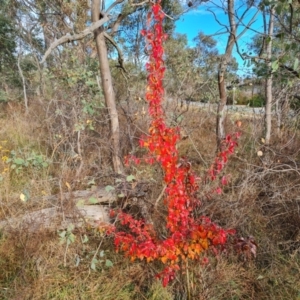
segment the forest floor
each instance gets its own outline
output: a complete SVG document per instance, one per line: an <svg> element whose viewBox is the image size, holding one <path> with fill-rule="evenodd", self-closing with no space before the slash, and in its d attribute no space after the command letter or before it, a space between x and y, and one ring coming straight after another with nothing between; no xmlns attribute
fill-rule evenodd
<svg viewBox="0 0 300 300"><path fill-rule="evenodd" d="M214 300L265 299L300 300L300 175L299 171L300 159L299 125L297 119L287 120L279 131L274 130L271 145L267 147L262 140L263 119L231 114L227 118L226 131L235 132L235 120L242 119L241 131L242 135L238 146L224 171L230 176L230 182L221 195L205 196L206 186L201 187L199 195L202 200L201 212L223 227L237 229L236 237L230 240L226 252L218 256L208 254L210 264L190 263L189 272L182 271L168 287L164 288L155 276L161 269L160 265L136 261L132 262L114 250L113 240L106 237L100 226L70 226L56 230L40 228L33 230L29 226L8 227L0 231L0 299L16 300L35 299L93 299L106 300L147 299L151 300L188 299ZM49 202L32 200L55 194L91 189L95 186L113 187L116 181L109 163L107 123L103 124L97 119L93 120L94 128L86 128L80 132L72 129L68 118L63 119L63 114L47 115L50 110L36 104L26 117L20 104L3 105L0 120L0 221L20 217L27 213L49 207ZM182 139L178 145L179 153L191 162L194 171L201 177L212 163L215 155L215 115L199 108L185 109L176 107L168 110L169 121L181 126ZM146 203L156 224L161 224L165 213L163 201L154 209L154 205L163 189L161 170L154 170L147 166L126 168L127 175L133 175L136 181L148 182L148 193L145 199L140 199ZM120 112L121 129L124 134L122 142L124 154L134 150L137 156L144 153L138 149L138 136L147 130L145 118L141 112L129 125L127 115ZM258 246L256 257L237 255L234 245L236 239L252 236ZM138 216L140 206L124 201L115 204ZM51 205L59 208L66 207L72 212L73 207L61 199Z"/></svg>

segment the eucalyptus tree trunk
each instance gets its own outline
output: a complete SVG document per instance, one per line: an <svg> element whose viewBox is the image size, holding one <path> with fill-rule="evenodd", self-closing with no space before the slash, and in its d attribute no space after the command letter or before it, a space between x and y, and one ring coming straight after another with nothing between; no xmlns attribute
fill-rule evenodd
<svg viewBox="0 0 300 300"><path fill-rule="evenodd" d="M225 53L222 57L219 65L218 72L218 81L219 97L220 97L218 106L217 115L216 136L217 134L217 150L220 150L222 140L226 137L225 126L226 108L227 96L225 80L227 67L230 62L232 58L232 53L234 45L238 43L237 42L245 33L251 26L260 12L260 9L253 6L254 2L249 2L240 17L236 17L235 4L235 0L227 0L227 9L225 9L225 13L228 14L229 26L224 25L229 34L226 47ZM249 13L252 8L256 9L248 22L244 19L249 16ZM238 26L242 26L243 28L240 33L237 34L237 30ZM216 19L216 15L214 14L214 15ZM219 25L221 23L218 21Z"/></svg>
<svg viewBox="0 0 300 300"><path fill-rule="evenodd" d="M235 43L236 37L236 25L234 11L234 0L228 0L227 5L229 20L230 27L230 31L227 43L226 48L225 54L223 56L219 65L218 76L219 100L217 114L217 124L216 128L217 140L217 149L220 149L222 140L226 137L225 130L225 126L226 108L227 96L225 80L226 70L229 63L232 57L232 51Z"/></svg>
<svg viewBox="0 0 300 300"><path fill-rule="evenodd" d="M273 82L272 67L272 60L271 62L272 54L272 38L274 30L274 8L271 8L270 11L269 23L268 28L268 38L266 46L266 56L268 63L268 67L269 71L268 75L266 79L265 88L265 95L266 99L265 110L265 144L268 145L270 144L272 126L271 122L272 116L271 117L272 99L272 86Z"/></svg>
<svg viewBox="0 0 300 300"><path fill-rule="evenodd" d="M112 158L114 170L117 173L123 173L123 166L120 157L120 135L118 114L116 106L115 95L113 88L112 79L109 63L107 51L107 47L105 39L105 33L102 26L95 31L95 39L100 66L100 70L103 92L110 119L111 138L112 152ZM102 7L102 0L92 0L92 22L98 21L101 17L101 12L100 7Z"/></svg>
<svg viewBox="0 0 300 300"><path fill-rule="evenodd" d="M19 53L17 62L17 66L19 71L19 74L22 80L23 89L24 97L25 113L25 115L28 115L29 110L28 109L28 101L26 87L26 81L22 70L20 60L21 62L21 53Z"/></svg>

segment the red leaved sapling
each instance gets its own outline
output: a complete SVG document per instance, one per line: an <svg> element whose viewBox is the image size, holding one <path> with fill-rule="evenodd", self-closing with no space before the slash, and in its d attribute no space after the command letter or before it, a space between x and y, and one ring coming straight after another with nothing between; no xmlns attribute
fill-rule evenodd
<svg viewBox="0 0 300 300"><path fill-rule="evenodd" d="M228 235L235 232L231 230L225 230L214 223L207 217L195 217L193 211L201 204L195 195L199 188L195 175L191 169L191 164L185 159L180 158L176 146L180 139L179 128L167 126L162 105L164 94L163 80L165 70L163 56L164 52L163 43L167 37L163 30L163 20L165 16L161 8L160 0L151 6L147 19L148 29L141 31L147 42L147 51L149 55L149 62L145 65L148 73L146 96L149 106L149 114L151 121L148 135L143 137L140 141L140 146L148 149L148 157L144 159L148 164L157 163L162 168L164 176L164 182L166 186L164 202L168 209L168 213L166 217L166 228L167 236L163 238L158 235L152 224L148 224L143 220L136 220L129 214L118 212L117 218L121 225L127 227L127 231L112 230L116 249L123 252L133 260L138 259L148 261L161 261L165 266L163 271L157 275L161 279L165 287L175 276L176 271L180 269L180 261L206 259L202 254L209 249L216 251L224 246ZM219 176L227 162L230 155L234 153L239 133L229 136L223 141L222 150L217 156L206 176L205 181L211 181L220 180L220 186L211 193L221 193L221 186L227 184L227 178ZM128 156L127 161L132 160L137 164L141 160L137 158Z"/></svg>

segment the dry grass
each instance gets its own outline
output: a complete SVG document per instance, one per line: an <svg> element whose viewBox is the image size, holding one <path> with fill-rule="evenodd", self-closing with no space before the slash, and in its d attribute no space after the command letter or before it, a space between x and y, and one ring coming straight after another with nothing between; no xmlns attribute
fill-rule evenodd
<svg viewBox="0 0 300 300"><path fill-rule="evenodd" d="M86 229L73 231L77 239L67 247L65 243L60 243L58 234L41 231L29 234L25 229L0 234L0 299L153 299L187 299L188 292L192 299L210 300L245 299L300 299L300 202L299 193L300 175L298 171L300 146L298 130L293 123L274 139L274 144L267 149L261 141L262 121L257 119L244 118L241 130L243 134L236 153L231 159L225 171L231 178L230 184L221 196L213 195L209 201L204 196L201 212L226 228L236 228L238 236L254 236L258 244L258 254L255 260L243 262L235 254L231 246L225 255L210 258L210 264L206 267L192 262L188 273L183 271L169 288L164 289L154 276L161 267L137 262L131 263L120 254L114 253L112 242L108 240L103 241L100 248L105 254L96 271L90 270L90 264L102 238L99 232ZM66 181L74 188L86 188L91 180L100 186L114 183L109 162L109 146L107 142L107 124L95 116L95 131L85 130L80 138L82 162L71 160L71 149L78 144L78 136L72 130L74 123L67 121L69 115L52 117L58 107L66 114L71 110L58 101L53 101L46 111L40 104L32 104L29 118L24 115L20 106L16 105L6 108L0 119L0 141L6 140L5 149L15 150L26 155L33 150L44 155L52 161L48 169L40 169L33 167L25 168L18 174L11 170L2 175L0 186L0 219L19 215L45 206L45 203L22 202L19 197L26 189L32 197L58 192L60 188L66 190ZM168 122L181 125L184 138L178 146L180 154L189 158L197 174L202 175L213 160L215 152L214 116L208 112L201 112L194 108L184 113L179 107L168 107ZM143 103L134 104L130 110L121 110L122 143L125 152L131 152L140 155L141 151L136 147L138 138L146 129L147 125L142 115ZM134 174L138 180L150 181L150 193L146 201L155 223L160 226L163 219L164 210L153 210L153 205L162 189L159 170L142 166L128 169L128 173ZM228 117L227 132L233 131L236 116ZM81 108L76 106L75 111L77 118L81 116ZM111 268L104 265L107 258L114 264ZM0 161L1 173L7 166L6 162ZM265 156L257 157L257 150L263 151ZM90 240L86 243L81 242L85 234ZM58 133L62 135L58 141L55 137Z"/></svg>
<svg viewBox="0 0 300 300"><path fill-rule="evenodd" d="M89 243L85 245L80 242L80 233L76 233L76 241L70 245L67 251L67 266L63 264L66 245L59 243L57 234L51 234L44 232L40 232L33 235L25 232L15 232L2 238L0 244L0 264L3 271L0 276L0 299L7 299L121 299L168 299L168 291L163 289L161 285L154 281L141 264L133 264L111 251L112 247L108 241L104 246L105 252L103 259L111 259L113 267L105 267L105 263L99 263L96 271L92 271L89 267L93 256L97 248L97 243L100 239L98 233L89 232ZM76 258L80 258L80 264L76 265Z"/></svg>

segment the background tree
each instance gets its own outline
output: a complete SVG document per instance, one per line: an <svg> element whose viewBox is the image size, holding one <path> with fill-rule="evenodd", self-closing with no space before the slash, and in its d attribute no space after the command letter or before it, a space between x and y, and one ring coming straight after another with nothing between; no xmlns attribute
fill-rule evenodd
<svg viewBox="0 0 300 300"><path fill-rule="evenodd" d="M95 31L95 37L97 48L98 55L100 66L100 70L102 86L108 112L110 116L111 130L112 152L112 156L114 169L116 173L123 173L123 168L121 159L120 142L120 134L118 114L116 104L115 96L113 87L111 73L108 58L107 48L103 26ZM97 0L93 0L92 5L92 21L96 22L101 19L103 12L101 8L105 7L104 6L104 2Z"/></svg>
<svg viewBox="0 0 300 300"><path fill-rule="evenodd" d="M279 135L284 121L287 117L290 106L297 102L297 95L299 88L299 61L297 35L294 25L299 19L299 5L295 2L287 3L283 2L279 2L273 5L263 1L261 6L264 11L264 32L255 36L248 50L252 55L245 54L245 56L252 60L254 67L254 72L257 76L266 80L265 87L266 107L265 126L266 130L265 137L266 143L269 144L273 131L271 128L271 111L275 107L274 111L276 112L277 120L277 131ZM274 31L270 36L269 30Z"/></svg>
<svg viewBox="0 0 300 300"><path fill-rule="evenodd" d="M266 89L265 94L266 98L265 113L265 127L266 131L265 136L265 141L266 145L270 144L272 125L272 111L271 113L272 105L272 88L273 84L272 67L272 42L274 30L274 8L270 6L269 14L268 29L267 33L266 50L266 58L268 62L268 70L269 68L268 74L266 79L265 88Z"/></svg>
<svg viewBox="0 0 300 300"><path fill-rule="evenodd" d="M238 41L245 33L249 29L259 13L259 9L255 8L255 10L247 24L244 24L245 20L245 17L250 10L255 4L253 0L251 3L245 3L245 5L238 5L238 8L235 7L235 0L228 0L226 7L223 3L217 7L223 9L228 16L228 25L222 24L218 19L212 8L210 11L214 16L216 20L219 24L223 26L228 34L228 38L225 50L225 52L222 56L219 64L218 73L218 79L219 101L217 115L217 123L216 127L217 141L218 148L220 147L221 141L226 137L225 128L226 104L227 100L226 83L226 71L228 65L232 59L232 52L235 45L237 45ZM240 26L244 28L239 33L237 31Z"/></svg>
<svg viewBox="0 0 300 300"><path fill-rule="evenodd" d="M18 78L14 75L16 71L17 67L16 52L16 30L13 23L10 18L7 17L7 13L8 5L5 1L1 1L0 4L0 74L1 78L0 91L0 101L7 101L8 91L8 83L13 83L18 85Z"/></svg>

